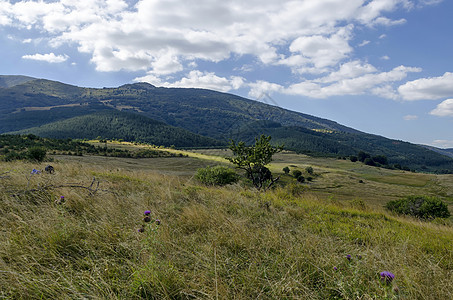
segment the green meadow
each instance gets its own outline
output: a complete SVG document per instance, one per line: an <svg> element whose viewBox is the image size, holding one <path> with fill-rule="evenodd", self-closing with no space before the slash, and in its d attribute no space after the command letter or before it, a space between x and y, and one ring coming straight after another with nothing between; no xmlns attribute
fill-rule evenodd
<svg viewBox="0 0 453 300"><path fill-rule="evenodd" d="M344 160L312 157L286 152L277 154L269 169L281 178L275 189L260 193L244 181L223 187L203 186L194 176L198 168L220 164L232 167L223 157L229 155L228 151L215 149L186 151L166 149L182 156L135 159L95 156L72 156L56 155L51 163L0 162L0 299L453 299L453 218L427 221L392 214L383 209L384 203L410 195L437 196L447 203L453 213L453 175L437 175L382 169ZM287 166L313 178L301 184L281 170ZM31 174L32 169L43 170L48 163L55 167L55 173ZM396 275L392 282L381 281L380 274L384 270ZM145 146L111 142L110 147L136 148ZM149 211L149 222L144 221L144 211ZM306 167L313 167L313 174L307 174Z"/></svg>

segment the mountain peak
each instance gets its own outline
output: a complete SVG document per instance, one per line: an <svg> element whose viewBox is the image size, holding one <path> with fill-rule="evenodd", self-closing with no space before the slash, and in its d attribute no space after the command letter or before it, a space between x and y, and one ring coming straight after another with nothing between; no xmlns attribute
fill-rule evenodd
<svg viewBox="0 0 453 300"><path fill-rule="evenodd" d="M8 88L25 83L29 81L35 80L36 78L26 76L16 75L0 75L0 88Z"/></svg>
<svg viewBox="0 0 453 300"><path fill-rule="evenodd" d="M138 89L147 90L151 90L156 88L155 86L149 83L145 82L137 82L139 83L127 84L120 86L120 88L125 88Z"/></svg>

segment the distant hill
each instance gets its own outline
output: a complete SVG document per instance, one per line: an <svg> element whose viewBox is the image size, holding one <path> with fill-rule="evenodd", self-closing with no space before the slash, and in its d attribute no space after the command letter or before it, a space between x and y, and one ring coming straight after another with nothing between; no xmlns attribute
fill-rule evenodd
<svg viewBox="0 0 453 300"><path fill-rule="evenodd" d="M328 155L339 157L357 155L359 151L363 151L374 156L383 155L387 157L391 165L397 164L415 170L427 171L428 170L437 170L438 172L449 173L453 168L453 160L443 154L432 151L423 146L412 144L407 142L394 140L375 135L360 133L352 133L332 131L317 131L295 126L283 126L279 123L266 121L258 121L242 128L235 134L235 139L252 143L256 134L264 134L272 136L272 143L277 144L283 144L286 149L309 155L322 156Z"/></svg>
<svg viewBox="0 0 453 300"><path fill-rule="evenodd" d="M240 126L250 122L264 119L278 122L284 125L295 125L313 129L322 129L349 132L358 132L358 131L329 120L291 111L233 95L204 89L158 88L146 83L127 84L116 88L106 88L100 89L82 88L43 79L38 79L10 88L0 90L0 121L9 114L20 114L31 110L62 108L66 105L69 111L72 105L78 104L91 105L100 105L121 110L138 112L151 118L174 126L181 127L199 134L219 139L227 139L230 131ZM6 131L0 127L0 133Z"/></svg>
<svg viewBox="0 0 453 300"><path fill-rule="evenodd" d="M12 87L16 85L22 84L32 80L35 80L35 78L26 76L14 75L0 75L0 88L7 88Z"/></svg>
<svg viewBox="0 0 453 300"><path fill-rule="evenodd" d="M426 148L433 151L446 156L453 158L453 148L445 149L443 149L431 146L423 145Z"/></svg>
<svg viewBox="0 0 453 300"><path fill-rule="evenodd" d="M413 144L364 133L329 120L297 112L230 94L203 89L168 88L156 87L147 83L126 84L116 88L85 88L43 79L24 80L21 84L11 85L17 78L3 75L4 82L10 82L10 87L0 88L0 133L15 132L28 132L51 137L71 137L90 138L98 136L128 140L138 140L165 145L172 144L183 147L213 146L228 142L230 138L251 141L261 133L271 135L275 143L284 143L286 148L302 153L313 155L344 156L355 155L359 151L364 151L374 155L384 155L388 157L391 164L400 164L415 170L439 172L453 172L453 160L448 151L441 153ZM166 139L162 135L153 135L153 127L156 121L160 122L161 134L167 129L174 133ZM128 115L120 114L115 117L122 120L121 127L107 121L112 116L110 111L126 112L133 113ZM176 134L176 126L185 132ZM109 111L106 115L102 115L102 111ZM164 123L174 127L163 127ZM139 115L145 118L138 121Z"/></svg>
<svg viewBox="0 0 453 300"><path fill-rule="evenodd" d="M84 139L82 138L94 139L98 137L105 139L122 139L128 141L135 141L158 145L169 146L173 145L177 147L197 147L220 146L225 145L213 139L195 134L186 130L168 125L137 114L108 110L89 114L47 124L39 127L35 127L16 132L13 134L32 134L44 137L60 139L69 138Z"/></svg>

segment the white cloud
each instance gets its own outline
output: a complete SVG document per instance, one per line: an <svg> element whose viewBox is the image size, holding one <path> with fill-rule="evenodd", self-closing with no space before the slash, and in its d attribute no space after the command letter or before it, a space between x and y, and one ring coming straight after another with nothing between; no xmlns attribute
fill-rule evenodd
<svg viewBox="0 0 453 300"><path fill-rule="evenodd" d="M363 42L358 45L360 47L362 47L369 44L371 42L368 40L363 40L365 41L361 41Z"/></svg>
<svg viewBox="0 0 453 300"><path fill-rule="evenodd" d="M384 60L390 60L390 57L386 55L383 56L379 59Z"/></svg>
<svg viewBox="0 0 453 300"><path fill-rule="evenodd" d="M300 54L303 58L307 58L316 68L323 68L336 65L350 53L351 53L353 49L348 43L352 36L351 33L353 27L351 26L341 28L336 32L329 36L316 35L305 37L299 37L292 42L289 49L292 53Z"/></svg>
<svg viewBox="0 0 453 300"><path fill-rule="evenodd" d="M277 84L264 81L257 81L257 82L249 84L250 89L251 88L249 93L249 97L256 99L260 99L261 98L265 95L271 94L274 92L280 92L283 90L283 86Z"/></svg>
<svg viewBox="0 0 453 300"><path fill-rule="evenodd" d="M363 64L362 62L356 60L345 63L341 65L338 71L331 72L328 76L316 80L314 81L325 83L339 81L347 79L356 78L365 74L373 73L377 71L375 67L367 63Z"/></svg>
<svg viewBox="0 0 453 300"><path fill-rule="evenodd" d="M330 96L351 95L359 95L368 92L374 92L375 94L386 90L386 93L382 93L381 96L388 95L388 84L391 83L400 81L406 77L408 73L421 71L420 69L411 67L399 66L388 72L370 73L351 78L338 79L333 83L329 85L323 85L315 81L306 81L291 85L283 92L294 95L301 95L314 98L326 98ZM362 66L362 73L368 68ZM372 68L368 66L369 72L372 72ZM321 78L318 82L324 82ZM329 80L325 81L330 83ZM379 90L380 87L383 90Z"/></svg>
<svg viewBox="0 0 453 300"><path fill-rule="evenodd" d="M376 18L373 23L374 26L379 25L386 26L390 26L401 25L406 23L406 21L405 19L393 20L383 17L378 17L380 18Z"/></svg>
<svg viewBox="0 0 453 300"><path fill-rule="evenodd" d="M407 115L402 118L406 121L408 121L417 120L418 118L418 116L416 115Z"/></svg>
<svg viewBox="0 0 453 300"><path fill-rule="evenodd" d="M283 64L303 72L314 67L320 69L333 66L349 56L353 50L349 44L354 26L338 25L359 23L371 26L378 24L392 25L401 21L388 20L382 15L407 5L407 0L319 0L315 1L233 0L227 2L206 0L191 1L179 0L146 0L132 1L114 0L78 1L74 0L46 1L31 0L31 1L0 2L3 8L0 12L0 24L38 30L51 36L51 46L57 47L66 44L77 44L80 52L88 53L99 71L144 70L161 74L181 71L181 67L191 61L201 60L217 62L228 59L233 55L252 55L265 64ZM283 54L292 51L289 58Z"/></svg>
<svg viewBox="0 0 453 300"><path fill-rule="evenodd" d="M146 76L137 78L133 81L139 82L141 81L150 83L157 86L175 87L186 88L199 88L210 89L219 91L223 92L227 92L231 90L236 90L242 87L245 83L243 78L236 76L232 76L228 78L218 76L211 72L203 72L196 70L190 72L187 76L183 78L178 81L172 82L163 82L161 77L156 76L152 73Z"/></svg>
<svg viewBox="0 0 453 300"><path fill-rule="evenodd" d="M0 0L0 26L12 26L21 30L28 29L41 36L34 36L33 41L39 40L42 46L46 41L51 47L76 46L79 52L88 54L97 71L110 72L123 70L143 72L146 76L138 78L159 85L211 88L222 91L228 91L248 86L252 97L264 92L282 92L319 98L337 95L358 95L368 92L388 98L395 99L398 95L392 85L406 77L408 72L417 72L416 68L399 67L386 72L377 69L368 63L355 60L354 49L351 45L357 28L398 25L404 23L404 19L391 19L391 13L399 9L411 9L411 0L280 0L237 0L223 1L201 0L194 1L178 0L96 0L90 1L68 0L36 0L8 1ZM297 79L291 83L273 83L262 81L246 84L244 78L218 76L210 70L192 70L208 64L203 62L222 62L247 57L242 69L243 73L251 70L247 64L252 60L259 61L260 67L279 66L287 67L296 75L307 74L313 79L304 81ZM69 57L50 54L27 55L22 58L57 62L65 61ZM426 6L437 0L424 0ZM365 39L358 47L371 43ZM232 69L240 70L240 66L234 65ZM386 38L384 33L378 38ZM188 75L180 79L181 74Z"/></svg>
<svg viewBox="0 0 453 300"><path fill-rule="evenodd" d="M384 84L379 86L377 86L371 89L371 92L372 94L383 98L396 100L400 99L400 97L396 90L394 88L389 82L388 84Z"/></svg>
<svg viewBox="0 0 453 300"><path fill-rule="evenodd" d="M51 53L47 54L43 54L25 55L21 57L24 59L40 61L44 61L50 63L61 63L66 61L69 57L66 55L55 55L54 53Z"/></svg>
<svg viewBox="0 0 453 300"><path fill-rule="evenodd" d="M436 5L440 3L445 0L419 0L419 6L430 5Z"/></svg>
<svg viewBox="0 0 453 300"><path fill-rule="evenodd" d="M438 104L436 108L429 113L432 115L444 117L453 117L453 99L448 99Z"/></svg>
<svg viewBox="0 0 453 300"><path fill-rule="evenodd" d="M433 146L445 149L448 148L453 148L453 140L444 140L438 139L440 140L435 140L431 143Z"/></svg>
<svg viewBox="0 0 453 300"><path fill-rule="evenodd" d="M447 72L444 75L439 77L423 78L407 82L399 87L398 91L404 100L433 100L450 97L453 97L453 73Z"/></svg>
<svg viewBox="0 0 453 300"><path fill-rule="evenodd" d="M358 19L364 23L368 25L384 24L385 25L393 25L391 24L387 24L390 20L386 19L385 21L381 20L384 18L381 15L385 12L393 11L400 6L404 7L407 9L412 7L411 2L408 0L372 0L365 5L361 7L360 6Z"/></svg>

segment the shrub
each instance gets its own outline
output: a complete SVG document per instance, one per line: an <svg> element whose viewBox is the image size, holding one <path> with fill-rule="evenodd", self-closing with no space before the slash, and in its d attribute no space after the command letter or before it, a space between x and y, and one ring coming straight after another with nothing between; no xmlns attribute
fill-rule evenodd
<svg viewBox="0 0 453 300"><path fill-rule="evenodd" d="M302 175L302 172L299 170L293 170L292 173L293 175L296 179Z"/></svg>
<svg viewBox="0 0 453 300"><path fill-rule="evenodd" d="M287 174L291 171L290 170L288 166L287 166L282 169L286 175Z"/></svg>
<svg viewBox="0 0 453 300"><path fill-rule="evenodd" d="M433 219L437 217L442 218L446 218L450 217L450 213L447 205L438 198L434 197L422 196L409 196L399 200L389 201L385 207L389 210L396 213L401 214L409 215L424 219Z"/></svg>
<svg viewBox="0 0 453 300"><path fill-rule="evenodd" d="M305 168L306 173L310 174L311 175L312 175L314 171L313 168L314 167L309 166Z"/></svg>
<svg viewBox="0 0 453 300"><path fill-rule="evenodd" d="M45 159L46 155L46 150L42 148L38 147L31 147L33 148L29 148L27 152L27 156L30 160L34 160L40 162L41 162Z"/></svg>
<svg viewBox="0 0 453 300"><path fill-rule="evenodd" d="M238 180L238 175L231 169L221 166L216 166L212 167L208 166L209 167L198 169L197 171L196 178L204 184L209 185L224 185L236 183Z"/></svg>
<svg viewBox="0 0 453 300"><path fill-rule="evenodd" d="M297 181L301 183L303 183L305 180L304 176L300 175L302 176L297 177Z"/></svg>
<svg viewBox="0 0 453 300"><path fill-rule="evenodd" d="M376 166L376 164L372 158L367 158L364 160L364 164L367 165L372 166Z"/></svg>

